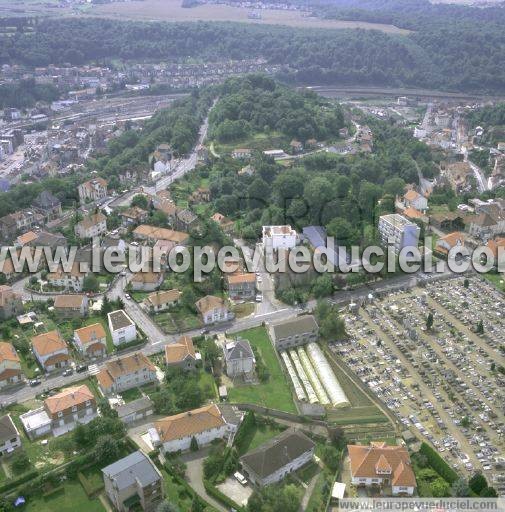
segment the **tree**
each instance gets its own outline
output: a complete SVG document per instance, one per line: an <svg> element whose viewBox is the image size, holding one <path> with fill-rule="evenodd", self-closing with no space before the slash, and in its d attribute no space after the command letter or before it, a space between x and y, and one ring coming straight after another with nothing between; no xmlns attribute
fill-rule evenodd
<svg viewBox="0 0 505 512"><path fill-rule="evenodd" d="M312 290L316 298L326 297L332 294L333 290L333 285L331 277L329 274L325 274L318 277L315 281Z"/></svg>
<svg viewBox="0 0 505 512"><path fill-rule="evenodd" d="M205 508L201 500L196 495L193 499L191 507L191 512L202 512L206 509Z"/></svg>
<svg viewBox="0 0 505 512"><path fill-rule="evenodd" d="M469 486L467 482L464 478L459 478L459 479L455 481L452 485L451 490L451 495L455 497L468 497L470 494L470 490Z"/></svg>
<svg viewBox="0 0 505 512"><path fill-rule="evenodd" d="M190 450L194 452L198 451L199 448L197 440L193 435L190 442Z"/></svg>
<svg viewBox="0 0 505 512"><path fill-rule="evenodd" d="M470 418L469 420L468 416L464 416L461 420L461 426L464 428L469 428L470 424Z"/></svg>
<svg viewBox="0 0 505 512"><path fill-rule="evenodd" d="M95 459L102 464L107 464L118 459L120 455L120 449L119 442L110 435L106 435L98 438L95 447L94 451Z"/></svg>
<svg viewBox="0 0 505 512"><path fill-rule="evenodd" d="M88 276L84 277L83 282L82 288L84 292L91 292L95 293L98 292L99 288L99 284L98 280L94 274L89 274Z"/></svg>
<svg viewBox="0 0 505 512"><path fill-rule="evenodd" d="M105 294L103 298L103 300L101 310L101 315L106 318L108 313L112 312L113 308L113 307L111 303L106 294Z"/></svg>
<svg viewBox="0 0 505 512"><path fill-rule="evenodd" d="M438 478L432 482L430 486L432 497L446 497L450 495L451 489L449 483L442 478Z"/></svg>
<svg viewBox="0 0 505 512"><path fill-rule="evenodd" d="M142 194L137 194L132 198L131 205L132 207L136 207L140 208L144 210L148 210L149 204L148 200L146 196Z"/></svg>
<svg viewBox="0 0 505 512"><path fill-rule="evenodd" d="M430 312L427 317L426 320L426 326L427 330L431 331L433 327L434 319L433 314Z"/></svg>
<svg viewBox="0 0 505 512"><path fill-rule="evenodd" d="M464 280L464 288L469 288L469 280L470 279L466 278Z"/></svg>
<svg viewBox="0 0 505 512"><path fill-rule="evenodd" d="M495 498L498 497L498 493L495 488L489 486L484 489L483 489L479 495L481 497L491 498Z"/></svg>
<svg viewBox="0 0 505 512"><path fill-rule="evenodd" d="M482 473L478 472L477 472L470 478L469 482L469 486L472 491L479 495L484 489L488 487L488 485L487 481L485 477Z"/></svg>
<svg viewBox="0 0 505 512"><path fill-rule="evenodd" d="M477 325L476 329L476 333L480 335L483 335L484 333L484 329L483 320L480 320Z"/></svg>
<svg viewBox="0 0 505 512"><path fill-rule="evenodd" d="M160 504L156 510L156 512L180 512L180 511L179 507L175 504L172 503L167 499Z"/></svg>
<svg viewBox="0 0 505 512"><path fill-rule="evenodd" d="M30 461L27 454L24 450L17 450L12 457L11 462L11 466L13 471L17 474L22 473L27 470L30 466Z"/></svg>

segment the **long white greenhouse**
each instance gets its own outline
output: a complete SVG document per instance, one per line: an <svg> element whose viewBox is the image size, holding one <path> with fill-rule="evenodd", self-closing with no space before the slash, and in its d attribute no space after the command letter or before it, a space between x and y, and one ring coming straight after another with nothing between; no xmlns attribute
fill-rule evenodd
<svg viewBox="0 0 505 512"><path fill-rule="evenodd" d="M319 400L322 405L326 405L330 404L330 400L313 367L305 351L304 347L298 347L297 352L305 372L308 377Z"/></svg>
<svg viewBox="0 0 505 512"><path fill-rule="evenodd" d="M287 352L284 351L280 353L292 381L295 392L298 400L303 401L307 401L307 396L301 383L298 377Z"/></svg>
<svg viewBox="0 0 505 512"><path fill-rule="evenodd" d="M318 396L313 388L309 379L306 374L298 356L295 349L290 349L289 353L299 377L305 389L308 399L309 403L313 404L319 402Z"/></svg>
<svg viewBox="0 0 505 512"><path fill-rule="evenodd" d="M333 371L324 354L317 343L311 342L306 346L306 350L311 362L321 381L329 397L331 402L334 407L342 407L349 406L350 404L341 386L335 376Z"/></svg>

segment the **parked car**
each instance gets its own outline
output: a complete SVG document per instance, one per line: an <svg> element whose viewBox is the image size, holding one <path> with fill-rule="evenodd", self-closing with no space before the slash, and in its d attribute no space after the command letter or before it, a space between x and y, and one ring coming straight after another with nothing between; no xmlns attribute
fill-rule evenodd
<svg viewBox="0 0 505 512"><path fill-rule="evenodd" d="M29 384L31 387L35 387L41 384L42 381L41 380L36 378L37 379L33 379L29 380Z"/></svg>
<svg viewBox="0 0 505 512"><path fill-rule="evenodd" d="M73 374L73 370L70 368L69 368L65 370L64 371L62 375L65 376L69 376Z"/></svg>
<svg viewBox="0 0 505 512"><path fill-rule="evenodd" d="M88 370L88 365L82 364L81 364L76 367L76 372L79 373L86 372L84 371Z"/></svg>

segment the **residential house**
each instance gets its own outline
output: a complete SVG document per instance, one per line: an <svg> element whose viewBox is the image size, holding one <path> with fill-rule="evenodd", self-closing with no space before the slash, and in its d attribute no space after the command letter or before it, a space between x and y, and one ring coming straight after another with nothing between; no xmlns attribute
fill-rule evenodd
<svg viewBox="0 0 505 512"><path fill-rule="evenodd" d="M239 462L243 475L254 485L260 487L276 483L282 480L286 477L312 461L314 457L315 443L308 437L300 431L292 429L288 429L255 449L240 457Z"/></svg>
<svg viewBox="0 0 505 512"><path fill-rule="evenodd" d="M61 201L48 191L44 189L37 197L33 202L33 206L37 209L38 212L45 216L48 221L56 219L60 217L62 213Z"/></svg>
<svg viewBox="0 0 505 512"><path fill-rule="evenodd" d="M154 427L148 431L154 447L161 447L164 453L169 453L188 450L190 447L192 438L194 438L200 448L207 445L216 439L226 439L234 435L238 427L240 421L236 422L231 421L224 415L222 410L216 404L211 404L193 410L170 416L154 422Z"/></svg>
<svg viewBox="0 0 505 512"><path fill-rule="evenodd" d="M238 172L237 174L240 176L251 176L255 174L256 170L253 166L249 165L242 167Z"/></svg>
<svg viewBox="0 0 505 512"><path fill-rule="evenodd" d="M142 224L133 230L134 237L141 240L146 240L149 242L154 243L159 240L165 240L172 241L179 245L186 243L189 238L189 234L178 231Z"/></svg>
<svg viewBox="0 0 505 512"><path fill-rule="evenodd" d="M197 355L194 348L192 338L188 336L183 336L175 343L167 344L165 347L165 362L167 366L174 367L178 367L187 370L191 370L195 369L197 360Z"/></svg>
<svg viewBox="0 0 505 512"><path fill-rule="evenodd" d="M252 150L247 148L237 148L233 150L231 154L232 158L237 159L246 159L251 157L252 155Z"/></svg>
<svg viewBox="0 0 505 512"><path fill-rule="evenodd" d="M55 272L48 273L46 279L50 285L65 290L65 291L82 292L85 276L86 278L87 273L80 270L80 264L75 260L70 272L65 272L62 267L58 268Z"/></svg>
<svg viewBox="0 0 505 512"><path fill-rule="evenodd" d="M154 463L143 451L136 451L102 469L103 479L106 493L115 510L119 512L129 512L133 510L141 510L145 512L155 512L164 498L164 478Z"/></svg>
<svg viewBox="0 0 505 512"><path fill-rule="evenodd" d="M127 314L124 310L117 310L112 312L108 313L108 324L111 334L113 343L115 346L119 346L135 340L137 336L136 326L132 319Z"/></svg>
<svg viewBox="0 0 505 512"><path fill-rule="evenodd" d="M175 225L176 229L187 232L198 224L199 220L197 215L187 209L179 209L176 214L175 219Z"/></svg>
<svg viewBox="0 0 505 512"><path fill-rule="evenodd" d="M1 218L0 219L0 236L3 241L12 241L18 232L24 232L38 225L42 225L44 221L44 216L34 210L30 210L26 210L18 211L7 215Z"/></svg>
<svg viewBox="0 0 505 512"><path fill-rule="evenodd" d="M94 213L77 223L74 228L74 231L77 236L82 239L92 238L96 236L99 236L107 232L107 219L105 215L101 213Z"/></svg>
<svg viewBox="0 0 505 512"><path fill-rule="evenodd" d="M66 367L70 365L70 358L67 344L56 329L49 332L32 337L32 349L35 356L39 363L46 372L50 372L57 369Z"/></svg>
<svg viewBox="0 0 505 512"><path fill-rule="evenodd" d="M401 215L397 214L386 214L379 217L378 228L382 244L388 247L397 255L405 248L417 248L419 239L420 229L416 223L410 221Z"/></svg>
<svg viewBox="0 0 505 512"><path fill-rule="evenodd" d="M135 291L141 291L148 292L156 290L162 284L164 275L162 272L151 272L153 271L144 272L140 271L140 272L135 273L130 281L131 288Z"/></svg>
<svg viewBox="0 0 505 512"><path fill-rule="evenodd" d="M430 224L434 226L434 227L443 231L462 231L465 227L465 216L460 213L456 212L449 212L445 213L441 213L435 214L430 215L429 220Z"/></svg>
<svg viewBox="0 0 505 512"><path fill-rule="evenodd" d="M317 341L319 332L319 328L313 315L303 315L295 318L284 320L269 324L269 331L270 337L275 348L279 351L303 345Z"/></svg>
<svg viewBox="0 0 505 512"><path fill-rule="evenodd" d="M138 207L133 207L119 213L123 227L128 227L136 225L146 221L148 217L148 212Z"/></svg>
<svg viewBox="0 0 505 512"><path fill-rule="evenodd" d="M144 305L148 308L149 312L153 313L157 313L168 309L172 306L178 303L182 294L179 290L175 289L170 290L162 290L151 293L144 301Z"/></svg>
<svg viewBox="0 0 505 512"><path fill-rule="evenodd" d="M20 235L16 238L15 245L18 247L22 247L30 243L30 242L34 242L38 238L38 234L36 232L32 231L28 231Z"/></svg>
<svg viewBox="0 0 505 512"><path fill-rule="evenodd" d="M237 273L226 276L227 287L230 298L234 300L250 300L254 298L256 293L256 275L253 273Z"/></svg>
<svg viewBox="0 0 505 512"><path fill-rule="evenodd" d="M67 240L65 236L59 233L52 233L42 230L37 232L37 238L28 242L27 245L34 247L48 247L54 250L60 247L67 247Z"/></svg>
<svg viewBox="0 0 505 512"><path fill-rule="evenodd" d="M77 349L86 357L92 359L99 358L105 356L107 352L106 337L105 329L101 323L96 323L74 330L74 343Z"/></svg>
<svg viewBox="0 0 505 512"><path fill-rule="evenodd" d="M141 352L127 355L117 359L106 362L104 367L97 375L98 384L105 395L122 392L132 388L142 386L149 383L158 382L156 372L156 368L152 362Z"/></svg>
<svg viewBox="0 0 505 512"><path fill-rule="evenodd" d="M247 377L253 374L255 369L255 358L249 341L240 338L232 341L226 341L223 347L224 360L228 377L233 378L239 376Z"/></svg>
<svg viewBox="0 0 505 512"><path fill-rule="evenodd" d="M219 213L216 213L211 216L211 220L217 223L223 231L223 232L228 233L232 232L234 228L234 222L230 219L223 215Z"/></svg>
<svg viewBox="0 0 505 512"><path fill-rule="evenodd" d="M466 217L466 229L471 236L481 240L487 240L497 235L505 233L505 213L503 212L493 211L489 213L482 213L477 215Z"/></svg>
<svg viewBox="0 0 505 512"><path fill-rule="evenodd" d="M22 375L21 366L19 357L13 345L6 342L0 341L0 389L22 382Z"/></svg>
<svg viewBox="0 0 505 512"><path fill-rule="evenodd" d="M88 423L97 417L97 404L94 395L86 385L80 385L67 388L61 392L46 399L42 407L30 411L21 415L20 419L27 435L32 440L42 436L51 435L56 437L62 435L75 429L77 425Z"/></svg>
<svg viewBox="0 0 505 512"><path fill-rule="evenodd" d="M10 415L6 413L6 415L0 417L0 456L9 455L14 452L17 448L21 447L21 439L18 431Z"/></svg>
<svg viewBox="0 0 505 512"><path fill-rule="evenodd" d="M88 315L89 309L89 301L86 295L77 294L75 295L57 295L54 301L54 307L55 311L60 318L82 318Z"/></svg>
<svg viewBox="0 0 505 512"><path fill-rule="evenodd" d="M101 200L107 196L107 187L108 183L105 179L98 177L100 178L95 178L79 185L78 188L79 199L81 204L84 204L91 201L95 202Z"/></svg>
<svg viewBox="0 0 505 512"><path fill-rule="evenodd" d="M215 296L208 295L198 300L195 304L196 308L200 315L205 325L206 325L218 322L223 322L232 319L232 315L225 300L223 298Z"/></svg>
<svg viewBox="0 0 505 512"><path fill-rule="evenodd" d="M0 285L0 321L6 320L22 313L24 309L21 296L13 291L12 287L5 285Z"/></svg>
<svg viewBox="0 0 505 512"><path fill-rule="evenodd" d="M383 491L390 488L393 496L405 495L412 496L416 488L416 481L414 472L412 468L409 455L406 447L396 445L392 446L382 442L372 442L369 446L359 445L348 445L352 485L369 487L374 486L382 487Z"/></svg>
<svg viewBox="0 0 505 512"><path fill-rule="evenodd" d="M452 232L438 239L436 243L435 251L446 256L448 256L451 250L456 247L462 247L465 245L465 241L466 237L464 233L460 232Z"/></svg>
<svg viewBox="0 0 505 512"><path fill-rule="evenodd" d="M491 251L495 260L495 266L497 266L499 262L505 262L505 238L497 237L498 238L488 240L486 245Z"/></svg>
<svg viewBox="0 0 505 512"><path fill-rule="evenodd" d="M269 250L288 249L292 249L297 245L298 239L296 231L288 225L281 226L262 226L262 240L265 251Z"/></svg>
<svg viewBox="0 0 505 512"><path fill-rule="evenodd" d="M304 146L303 148L303 144L299 141L294 139L290 142L290 148L292 153L295 154L303 152Z"/></svg>

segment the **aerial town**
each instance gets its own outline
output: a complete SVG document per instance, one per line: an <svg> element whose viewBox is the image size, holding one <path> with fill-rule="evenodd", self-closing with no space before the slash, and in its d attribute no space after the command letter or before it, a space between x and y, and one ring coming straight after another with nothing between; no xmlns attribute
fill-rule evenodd
<svg viewBox="0 0 505 512"><path fill-rule="evenodd" d="M290 82L295 73L313 73L292 56L282 63L239 47L224 59L228 26L219 45L202 34L201 52L216 51L215 60L192 54L190 31L183 49L171 45L173 57L149 59L110 54L52 63L42 46L40 59L14 58L25 37L42 29L21 20L0 69L0 511L185 512L337 512L348 499L501 499L505 492L505 91L498 88L482 94L468 88L365 83ZM304 11L305 4L215 1L199 5ZM421 262L415 268L403 263L418 253ZM160 31L146 44L169 36Z"/></svg>

